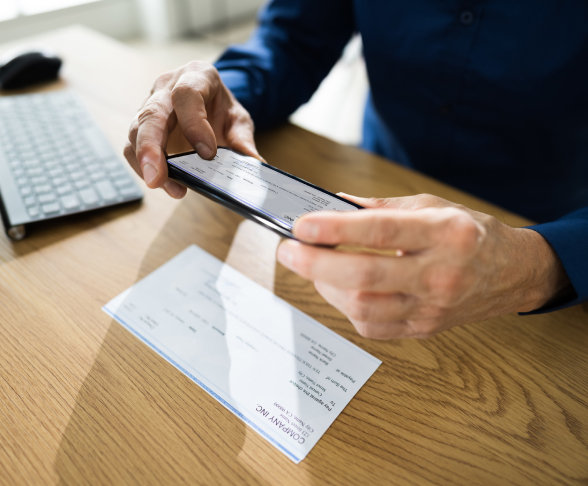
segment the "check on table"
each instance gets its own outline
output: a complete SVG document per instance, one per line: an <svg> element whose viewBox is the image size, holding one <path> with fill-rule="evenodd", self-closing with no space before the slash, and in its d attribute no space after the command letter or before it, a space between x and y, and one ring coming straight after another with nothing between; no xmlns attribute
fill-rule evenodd
<svg viewBox="0 0 588 486"><path fill-rule="evenodd" d="M298 463L306 456L351 399L380 365L380 361L198 247L192 245L170 261L107 304L104 310L195 382L294 461Z"/></svg>

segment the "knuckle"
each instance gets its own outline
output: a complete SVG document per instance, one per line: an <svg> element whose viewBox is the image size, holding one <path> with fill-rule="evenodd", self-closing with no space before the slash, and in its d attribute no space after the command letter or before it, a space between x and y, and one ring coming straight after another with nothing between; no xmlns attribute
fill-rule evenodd
<svg viewBox="0 0 588 486"><path fill-rule="evenodd" d="M185 71L190 71L207 72L216 71L216 68L211 64L205 61L199 60L192 60L185 65L184 68Z"/></svg>
<svg viewBox="0 0 588 486"><path fill-rule="evenodd" d="M176 84L171 91L171 99L173 104L176 105L184 100L189 97L199 94L199 91L193 86L185 82L181 82Z"/></svg>
<svg viewBox="0 0 588 486"><path fill-rule="evenodd" d="M356 292L349 297L347 307L347 314L349 318L359 322L370 322L372 315L372 307L366 298L366 294L362 292Z"/></svg>
<svg viewBox="0 0 588 486"><path fill-rule="evenodd" d="M142 125L147 122L155 120L168 122L167 121L166 111L162 103L157 100L150 99L147 103L138 114L137 119L138 127Z"/></svg>
<svg viewBox="0 0 588 486"><path fill-rule="evenodd" d="M375 247L383 248L387 248L396 237L398 233L398 228L394 221L378 218L370 226L372 232L371 239Z"/></svg>
<svg viewBox="0 0 588 486"><path fill-rule="evenodd" d="M155 91L160 89L165 86L173 79L175 75L175 71L169 71L160 75L156 80L154 84L152 89L152 93Z"/></svg>
<svg viewBox="0 0 588 486"><path fill-rule="evenodd" d="M368 199L370 207L378 208L379 207L385 207L389 199L385 198L371 197Z"/></svg>
<svg viewBox="0 0 588 486"><path fill-rule="evenodd" d="M442 199L436 196L426 193L415 196L416 201L415 205L415 209L422 207L428 207L435 206L439 205L439 204Z"/></svg>
<svg viewBox="0 0 588 486"><path fill-rule="evenodd" d="M188 63L181 69L185 72L196 73L198 79L206 80L210 84L217 84L220 80L220 75L218 71L214 65L204 61L196 60Z"/></svg>
<svg viewBox="0 0 588 486"><path fill-rule="evenodd" d="M254 123L249 113L239 102L235 103L229 108L228 113L229 116L234 123L238 123L247 126L251 127L253 130Z"/></svg>
<svg viewBox="0 0 588 486"><path fill-rule="evenodd" d="M130 126L128 136L129 142L133 142L137 138L138 128L138 124L135 120Z"/></svg>
<svg viewBox="0 0 588 486"><path fill-rule="evenodd" d="M442 323L439 319L433 318L435 319L429 319L417 322L413 326L414 333L414 337L421 339L428 339L434 336L439 333L442 327Z"/></svg>
<svg viewBox="0 0 588 486"><path fill-rule="evenodd" d="M356 281L356 284L359 289L372 289L380 282L381 278L381 269L371 261L365 264L357 270L355 277Z"/></svg>
<svg viewBox="0 0 588 486"><path fill-rule="evenodd" d="M440 301L445 303L454 301L459 296L464 278L462 269L456 266L442 265L437 265L428 270L424 276L424 284L426 289L429 293L438 297Z"/></svg>
<svg viewBox="0 0 588 486"><path fill-rule="evenodd" d="M452 244L458 252L468 254L472 252L477 248L481 234L480 228L476 221L467 213L459 209L453 209L447 226L447 230L451 236Z"/></svg>
<svg viewBox="0 0 588 486"><path fill-rule="evenodd" d="M446 308L439 305L431 304L424 308L422 314L429 318L436 319L440 319L446 316L447 312Z"/></svg>

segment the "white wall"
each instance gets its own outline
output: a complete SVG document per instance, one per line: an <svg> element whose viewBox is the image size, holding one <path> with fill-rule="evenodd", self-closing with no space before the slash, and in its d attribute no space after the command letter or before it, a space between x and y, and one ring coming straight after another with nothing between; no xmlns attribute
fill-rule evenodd
<svg viewBox="0 0 588 486"><path fill-rule="evenodd" d="M82 24L115 38L124 39L139 35L141 31L141 23L138 16L138 10L135 0L102 0L96 2L45 13L18 18L11 20L0 22L0 42L5 42L74 24Z"/></svg>
<svg viewBox="0 0 588 486"><path fill-rule="evenodd" d="M253 15L266 0L101 0L87 4L0 22L0 43L5 42L74 24L81 24L118 39L126 39L144 34L152 40L158 42L163 42L182 35L204 32L214 27Z"/></svg>
<svg viewBox="0 0 588 486"><path fill-rule="evenodd" d="M266 0L137 0L141 14L142 21L145 28L144 32L150 40L157 42L164 42L172 38L187 34L193 34L202 33L214 27L221 26L242 18L253 16Z"/></svg>

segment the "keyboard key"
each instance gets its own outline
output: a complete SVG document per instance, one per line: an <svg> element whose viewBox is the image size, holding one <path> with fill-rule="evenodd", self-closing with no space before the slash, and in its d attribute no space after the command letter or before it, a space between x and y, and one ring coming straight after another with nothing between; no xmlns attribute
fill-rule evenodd
<svg viewBox="0 0 588 486"><path fill-rule="evenodd" d="M110 201L117 198L117 193L115 189L108 179L104 181L98 182L95 186L103 199L106 201Z"/></svg>
<svg viewBox="0 0 588 486"><path fill-rule="evenodd" d="M93 163L94 164L89 164L85 166L85 169L89 172L94 172L102 170L103 166L101 164L97 164Z"/></svg>
<svg viewBox="0 0 588 486"><path fill-rule="evenodd" d="M33 218L39 216L40 212L38 208L36 206L34 207L30 207L28 208L28 212L29 216Z"/></svg>
<svg viewBox="0 0 588 486"><path fill-rule="evenodd" d="M74 180L84 178L86 177L85 173L82 171L77 171L70 173L70 178Z"/></svg>
<svg viewBox="0 0 588 486"><path fill-rule="evenodd" d="M55 202L54 203L46 204L42 206L42 209L45 214L52 214L56 213L60 211L60 207L59 203Z"/></svg>
<svg viewBox="0 0 588 486"><path fill-rule="evenodd" d="M32 194L32 190L31 187L27 186L20 188L21 195L24 197L28 196Z"/></svg>
<svg viewBox="0 0 588 486"><path fill-rule="evenodd" d="M133 186L126 187L122 188L119 190L120 194L124 197L134 196L135 195L139 195L139 191L137 187L133 185Z"/></svg>
<svg viewBox="0 0 588 486"><path fill-rule="evenodd" d="M16 181L19 186L23 186L28 184L28 178L24 177L21 177L16 180Z"/></svg>
<svg viewBox="0 0 588 486"><path fill-rule="evenodd" d="M33 177L31 180L32 184L36 186L39 185L43 184L47 182L47 178L43 176L38 176L40 177Z"/></svg>
<svg viewBox="0 0 588 486"><path fill-rule="evenodd" d="M106 174L104 171L98 171L90 174L90 177L92 181L97 181L101 180L105 178Z"/></svg>
<svg viewBox="0 0 588 486"><path fill-rule="evenodd" d="M79 207L80 203L78 199L75 195L69 195L61 197L61 203L63 207L67 210L75 209Z"/></svg>
<svg viewBox="0 0 588 486"><path fill-rule="evenodd" d="M52 193L45 193L47 194L43 194L38 197L40 203L43 204L51 202L55 200L56 198L54 194Z"/></svg>
<svg viewBox="0 0 588 486"><path fill-rule="evenodd" d="M97 203L99 199L98 195L94 189L93 188L90 188L79 191L79 195L85 205L92 205Z"/></svg>
<svg viewBox="0 0 588 486"><path fill-rule="evenodd" d="M61 167L57 167L48 171L48 175L53 178L58 176L62 174L63 173L63 169Z"/></svg>
<svg viewBox="0 0 588 486"><path fill-rule="evenodd" d="M13 170L13 174L15 177L19 177L24 175L25 173L24 169L20 168L17 168Z"/></svg>
<svg viewBox="0 0 588 486"><path fill-rule="evenodd" d="M60 195L62 195L70 193L73 189L71 185L67 184L66 184L57 188L57 193Z"/></svg>
<svg viewBox="0 0 588 486"><path fill-rule="evenodd" d="M45 168L48 170L53 170L57 168L61 168L61 165L57 162L54 160L50 160L52 161L45 161Z"/></svg>
<svg viewBox="0 0 588 486"><path fill-rule="evenodd" d="M120 163L116 168L110 169L109 172L111 176L124 176L128 175L128 173L122 166L121 168Z"/></svg>
<svg viewBox="0 0 588 486"><path fill-rule="evenodd" d="M35 168L26 170L29 177L33 177L42 176L43 174L43 169L39 167L37 167Z"/></svg>
<svg viewBox="0 0 588 486"><path fill-rule="evenodd" d="M64 166L65 170L70 173L80 169L80 164L76 163L71 163Z"/></svg>
<svg viewBox="0 0 588 486"><path fill-rule="evenodd" d="M89 184L88 180L86 179L81 179L76 181L75 180L74 184L77 189L82 189L88 186Z"/></svg>
<svg viewBox="0 0 588 486"><path fill-rule="evenodd" d="M125 178L118 179L114 181L114 185L118 188L121 188L129 185L132 184L132 180L130 178L126 177L123 177Z"/></svg>
<svg viewBox="0 0 588 486"><path fill-rule="evenodd" d="M29 196L25 198L24 197L23 201L26 206L31 206L36 204L36 198L33 196Z"/></svg>
<svg viewBox="0 0 588 486"><path fill-rule="evenodd" d="M53 185L57 187L61 186L67 183L68 182L68 178L59 176L52 179L52 181Z"/></svg>
<svg viewBox="0 0 588 486"><path fill-rule="evenodd" d="M47 184L45 184L43 185L35 186L35 192L38 194L44 193L46 192L50 192L52 188L51 189L51 185ZM22 189L21 192L22 194Z"/></svg>

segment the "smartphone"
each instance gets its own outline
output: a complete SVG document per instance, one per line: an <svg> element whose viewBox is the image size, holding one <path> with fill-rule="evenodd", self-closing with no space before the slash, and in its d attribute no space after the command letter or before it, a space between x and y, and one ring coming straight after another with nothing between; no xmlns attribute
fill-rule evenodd
<svg viewBox="0 0 588 486"><path fill-rule="evenodd" d="M167 157L168 174L170 178L222 205L244 217L260 224L282 236L295 239L292 233L294 223L302 215L310 212L323 210L352 211L364 208L299 178L249 156L245 156L225 147L218 147L216 156L211 160L202 159L196 152L188 152Z"/></svg>

